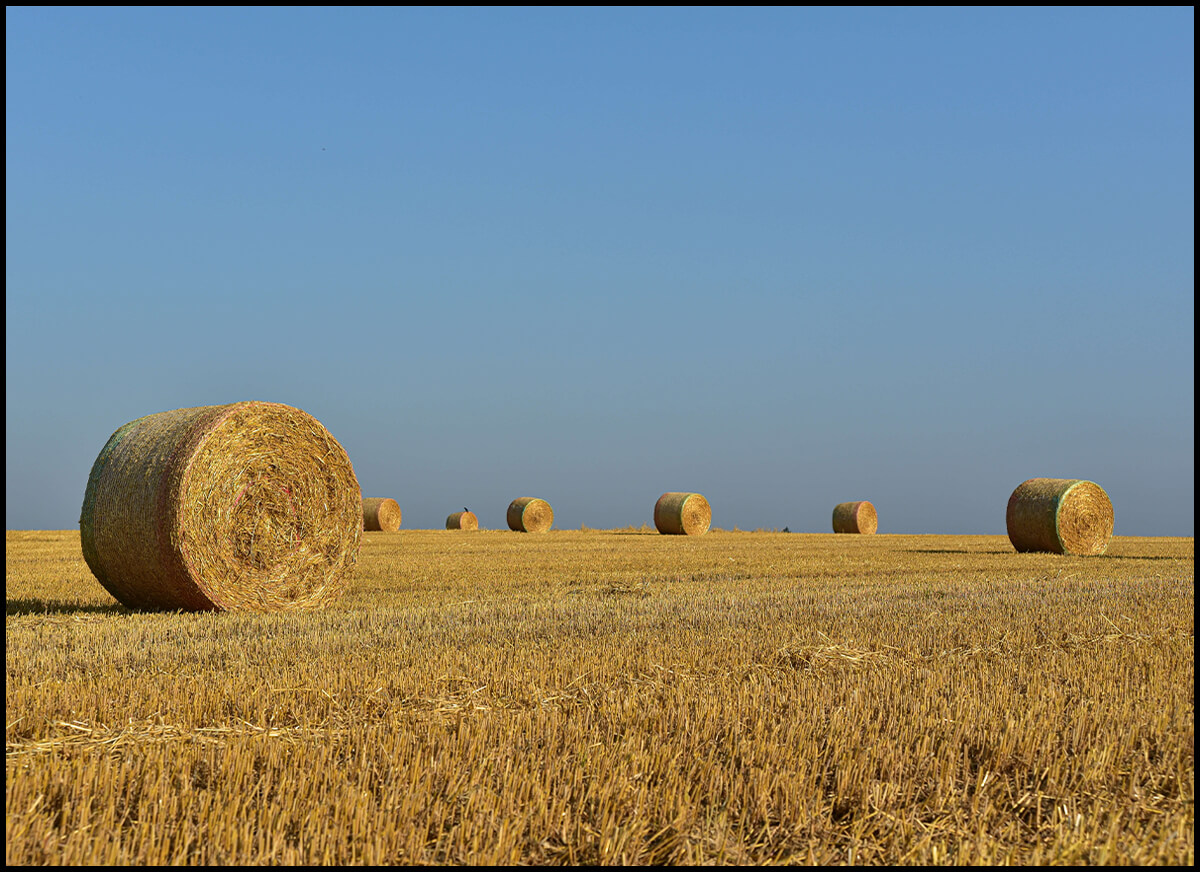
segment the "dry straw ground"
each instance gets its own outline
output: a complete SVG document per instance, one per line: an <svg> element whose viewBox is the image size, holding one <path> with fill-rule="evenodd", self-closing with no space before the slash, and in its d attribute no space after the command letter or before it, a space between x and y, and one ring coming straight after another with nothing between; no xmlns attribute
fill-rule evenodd
<svg viewBox="0 0 1200 872"><path fill-rule="evenodd" d="M121 609L89 575L75 532L6 535L6 861L11 864L999 864L1190 864L1194 862L1194 548L1192 539L1115 539L1101 558L1015 553L1006 537L853 536L713 532L696 538L631 531L557 531L544 536L415 530L365 535L362 556L346 594L321 613L138 614Z"/></svg>

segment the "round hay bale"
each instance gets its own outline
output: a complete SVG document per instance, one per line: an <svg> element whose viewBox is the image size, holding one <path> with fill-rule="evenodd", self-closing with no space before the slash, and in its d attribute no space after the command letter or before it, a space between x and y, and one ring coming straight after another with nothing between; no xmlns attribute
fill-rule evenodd
<svg viewBox="0 0 1200 872"><path fill-rule="evenodd" d="M395 499L387 498L364 498L362 501L363 529L367 531L382 531L393 532L399 530L402 523L402 511Z"/></svg>
<svg viewBox="0 0 1200 872"><path fill-rule="evenodd" d="M342 592L359 551L363 522L361 491L347 453L318 420L296 408L267 402L242 402L219 406L190 408L150 415L125 424L112 435L91 467L79 524L85 560L99 582L123 604L133 609L283 611L320 609Z"/></svg>
<svg viewBox="0 0 1200 872"><path fill-rule="evenodd" d="M531 497L523 497L513 501L507 509L507 523L511 530L521 532L548 532L553 524L553 509L545 500Z"/></svg>
<svg viewBox="0 0 1200 872"><path fill-rule="evenodd" d="M866 534L873 534L877 532L878 526L877 512L873 504L868 501L857 501L838 504L833 511L832 519L833 531L837 533Z"/></svg>
<svg viewBox="0 0 1200 872"><path fill-rule="evenodd" d="M1014 548L1019 552L1046 552L1084 556L1102 554L1106 549L1114 530L1114 511L1108 495L1099 485L1087 480L1034 478L1024 482L1015 489L1008 502L1006 514L1007 531Z"/></svg>
<svg viewBox="0 0 1200 872"><path fill-rule="evenodd" d="M654 523L659 533L675 535L700 535L706 533L710 527L712 515L711 508L705 497L698 493L676 492L663 493L655 504L654 513Z"/></svg>
<svg viewBox="0 0 1200 872"><path fill-rule="evenodd" d="M476 531L479 527L478 520L475 514L469 510L465 510L460 512L455 512L449 515L446 522L446 528L449 530L457 530Z"/></svg>

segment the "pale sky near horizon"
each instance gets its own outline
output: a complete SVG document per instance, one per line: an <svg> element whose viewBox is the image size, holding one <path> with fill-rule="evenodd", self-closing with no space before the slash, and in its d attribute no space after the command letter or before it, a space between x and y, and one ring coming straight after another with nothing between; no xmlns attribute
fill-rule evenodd
<svg viewBox="0 0 1200 872"><path fill-rule="evenodd" d="M1003 533L1007 496L1027 477L1090 478L1111 494L1118 535L1194 535L1194 8L90 8L6 8L6 529L76 529L89 468L113 430L136 417L170 409L254 399L290 403L318 417L348 451L366 495L397 498L407 528L442 527L448 513L469 505L486 528L501 528L511 499L538 495L554 505L557 528L640 526L663 491L700 491L712 503L715 527L827 532L835 503L868 498L878 507L881 533Z"/></svg>

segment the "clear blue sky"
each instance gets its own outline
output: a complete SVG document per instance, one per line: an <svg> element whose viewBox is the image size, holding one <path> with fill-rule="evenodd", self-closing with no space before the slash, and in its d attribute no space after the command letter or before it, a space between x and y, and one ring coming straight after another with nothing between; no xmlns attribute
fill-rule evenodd
<svg viewBox="0 0 1200 872"><path fill-rule="evenodd" d="M1194 535L1194 8L988 9L703 9L6 8L6 528L75 529L91 463L115 428L149 412L251 399L285 402L315 414L348 450L366 495L397 498L407 528L442 527L448 513L469 505L486 528L504 528L504 508L519 495L548 499L560 528L642 525L664 490L701 491L714 507L714 526L828 532L834 503L872 499L884 532L1003 533L1007 496L1029 476L1091 478L1112 496L1118 535Z"/></svg>

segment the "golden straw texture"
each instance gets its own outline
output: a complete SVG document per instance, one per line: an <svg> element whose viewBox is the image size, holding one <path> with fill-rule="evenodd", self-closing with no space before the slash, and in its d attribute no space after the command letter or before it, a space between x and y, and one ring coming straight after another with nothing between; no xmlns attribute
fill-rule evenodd
<svg viewBox="0 0 1200 872"><path fill-rule="evenodd" d="M1007 531L1014 548L1019 552L1046 552L1084 556L1103 554L1106 549L1114 530L1114 511L1108 495L1099 485L1086 480L1035 478L1026 481L1016 488L1009 499L1006 514Z"/></svg>
<svg viewBox="0 0 1200 872"><path fill-rule="evenodd" d="M283 611L319 609L342 592L357 558L362 532L361 492L347 453L319 421L301 410L275 403L241 402L228 405L182 409L143 417L118 428L100 453L89 475L80 521L83 555L98 581L125 606L138 609Z"/></svg>
<svg viewBox="0 0 1200 872"><path fill-rule="evenodd" d="M395 499L387 498L364 498L362 501L363 529L367 531L382 531L393 532L399 530L402 523L402 511Z"/></svg>
<svg viewBox="0 0 1200 872"><path fill-rule="evenodd" d="M870 501L857 501L838 504L834 509L832 519L834 533L875 534L878 528L878 521L876 509Z"/></svg>
<svg viewBox="0 0 1200 872"><path fill-rule="evenodd" d="M507 509L507 523L511 530L521 532L548 532L553 524L553 509L545 500L531 497L523 497L513 501Z"/></svg>
<svg viewBox="0 0 1200 872"><path fill-rule="evenodd" d="M478 530L479 526L477 517L474 513L468 510L459 512L455 512L449 515L446 522L446 528L449 530L460 530L473 531Z"/></svg>
<svg viewBox="0 0 1200 872"><path fill-rule="evenodd" d="M663 494L656 503L654 510L654 522L657 529L661 534L684 535L700 535L706 533L710 527L712 515L710 505L702 494L682 492L669 492Z"/></svg>

